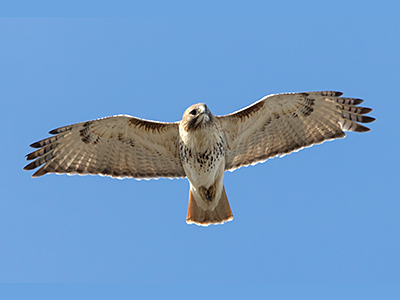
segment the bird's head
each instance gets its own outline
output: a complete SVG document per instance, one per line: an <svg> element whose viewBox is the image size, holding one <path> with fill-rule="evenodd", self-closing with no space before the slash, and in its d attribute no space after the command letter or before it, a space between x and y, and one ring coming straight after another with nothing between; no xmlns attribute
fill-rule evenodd
<svg viewBox="0 0 400 300"><path fill-rule="evenodd" d="M204 103L200 103L190 106L184 113L182 119L182 124L186 130L188 130L207 127L206 126L213 120L213 115L208 108Z"/></svg>

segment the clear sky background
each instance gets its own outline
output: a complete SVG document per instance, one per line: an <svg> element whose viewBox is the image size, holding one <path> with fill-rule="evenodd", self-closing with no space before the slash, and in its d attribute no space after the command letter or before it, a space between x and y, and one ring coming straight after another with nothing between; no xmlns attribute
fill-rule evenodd
<svg viewBox="0 0 400 300"><path fill-rule="evenodd" d="M1 125L0 266L0 282L33 282L224 283L247 282L272 283L394 283L400 280L400 225L398 112L400 108L400 22L393 19L299 18L232 19L0 19L0 91ZM22 170L31 143L48 136L47 131L60 126L122 113L153 120L177 121L190 104L205 102L214 114L221 115L241 109L269 93L339 89L347 96L363 98L365 107L372 107L377 121L369 125L372 131L365 134L349 133L345 139L324 143L287 156L225 174L224 182L235 220L226 224L204 228L185 224L189 185L187 180L122 180L92 176L47 175L33 180L30 173Z"/></svg>

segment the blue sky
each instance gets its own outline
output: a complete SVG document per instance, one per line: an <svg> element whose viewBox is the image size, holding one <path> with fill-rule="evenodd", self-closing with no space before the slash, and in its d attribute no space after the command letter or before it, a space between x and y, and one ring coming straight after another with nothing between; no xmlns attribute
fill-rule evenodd
<svg viewBox="0 0 400 300"><path fill-rule="evenodd" d="M326 18L212 19L0 19L0 90L2 157L0 216L0 282L30 282L225 283L244 282L273 283L394 283L400 280L400 230L398 185L399 181L399 135L397 130L400 88L400 40L398 36L400 22L393 19L334 19ZM199 227L185 224L189 186L188 181L163 179L150 181L122 180L92 176L47 175L36 179L22 169L31 143L48 136L47 132L57 127L91 119L123 113L154 120L177 121L190 104L205 102L215 115L225 114L243 108L269 93L338 89L347 96L363 98L377 121L369 125L372 131L365 134L349 133L345 139L329 142L280 158L225 174L224 182L235 220L222 226Z"/></svg>

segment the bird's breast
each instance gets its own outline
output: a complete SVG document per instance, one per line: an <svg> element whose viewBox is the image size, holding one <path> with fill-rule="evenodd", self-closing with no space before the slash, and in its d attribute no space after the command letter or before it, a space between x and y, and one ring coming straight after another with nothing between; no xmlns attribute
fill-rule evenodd
<svg viewBox="0 0 400 300"><path fill-rule="evenodd" d="M188 178L192 185L198 187L203 186L207 188L213 184L218 176L219 176L224 172L225 166L225 142L223 136L219 130L210 130L207 132L197 132L200 134L191 134L181 137L179 151L182 164Z"/></svg>

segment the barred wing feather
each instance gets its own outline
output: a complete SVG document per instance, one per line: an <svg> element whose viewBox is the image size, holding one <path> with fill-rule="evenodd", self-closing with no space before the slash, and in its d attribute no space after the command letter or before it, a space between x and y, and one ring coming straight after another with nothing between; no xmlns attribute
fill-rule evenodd
<svg viewBox="0 0 400 300"><path fill-rule="evenodd" d="M366 132L370 129L358 123L371 123L376 119L365 115L373 109L357 106L364 101L360 99L340 97L343 93L339 92L326 91L322 92L291 93L270 95L243 109L228 115L218 117L226 136L226 170L234 170L240 167L265 161L270 158L287 154L315 144L319 144L325 141L345 137L344 131Z"/></svg>
<svg viewBox="0 0 400 300"><path fill-rule="evenodd" d="M62 127L49 132L52 136L32 144L31 147L39 149L27 155L27 160L35 160L23 168L28 171L40 167L33 175L34 178L48 173L87 174L96 174L114 177L132 177L137 179L167 177L186 177L180 161L177 144L179 135L178 123L169 123L150 121L132 117L127 115L120 115L84 122Z"/></svg>

